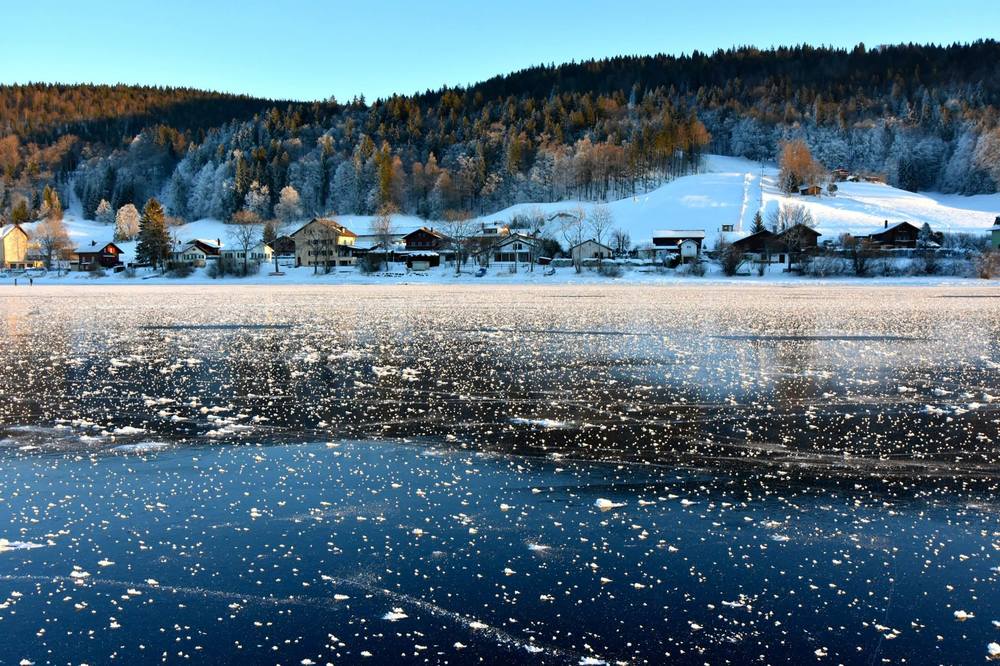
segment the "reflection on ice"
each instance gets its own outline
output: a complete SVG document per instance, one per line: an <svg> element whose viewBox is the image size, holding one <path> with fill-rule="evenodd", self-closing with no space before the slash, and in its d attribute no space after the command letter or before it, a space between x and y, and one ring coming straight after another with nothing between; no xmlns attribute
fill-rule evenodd
<svg viewBox="0 0 1000 666"><path fill-rule="evenodd" d="M987 298L943 298L929 289L797 288L774 293L720 288L511 288L508 293L429 287L291 289L285 293L252 289L147 291L39 290L30 299L0 294L0 307L17 315L17 331L0 321L0 453L0 629L16 637L0 660L63 663L170 661L265 663L443 662L528 663L726 663L763 656L761 663L977 662L996 658L1000 537L996 502L1000 421L1000 304ZM114 317L93 318L98 303Z"/></svg>

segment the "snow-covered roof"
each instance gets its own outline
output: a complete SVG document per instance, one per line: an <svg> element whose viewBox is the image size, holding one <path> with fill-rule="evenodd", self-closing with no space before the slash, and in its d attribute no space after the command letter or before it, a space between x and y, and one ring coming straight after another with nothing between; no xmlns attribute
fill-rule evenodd
<svg viewBox="0 0 1000 666"><path fill-rule="evenodd" d="M570 251L571 250L584 245L588 243L592 243L606 249L611 250L611 247L594 239L587 239L570 247Z"/></svg>
<svg viewBox="0 0 1000 666"><path fill-rule="evenodd" d="M217 240L197 238L189 242L191 243L198 242L214 248L221 248L222 244Z"/></svg>
<svg viewBox="0 0 1000 666"><path fill-rule="evenodd" d="M676 230L659 230L653 232L653 237L656 238L677 239L690 238L705 238L705 231L702 229L680 229Z"/></svg>
<svg viewBox="0 0 1000 666"><path fill-rule="evenodd" d="M988 227L988 231L995 232L1000 232L1000 223L989 228Z"/></svg>
<svg viewBox="0 0 1000 666"><path fill-rule="evenodd" d="M884 233L888 231L893 230L901 226L906 225L913 227L917 226L907 221L902 221L892 224L888 225L870 232L868 235L876 235Z"/></svg>
<svg viewBox="0 0 1000 666"><path fill-rule="evenodd" d="M4 238L17 228L19 227L14 224L8 224L0 227L0 239Z"/></svg>

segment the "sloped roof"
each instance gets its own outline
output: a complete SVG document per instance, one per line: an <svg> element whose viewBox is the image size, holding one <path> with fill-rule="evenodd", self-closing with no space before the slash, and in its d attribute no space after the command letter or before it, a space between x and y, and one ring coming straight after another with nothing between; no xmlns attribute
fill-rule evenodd
<svg viewBox="0 0 1000 666"><path fill-rule="evenodd" d="M875 236L883 234L903 226L908 226L918 230L921 229L916 225L907 221L901 221L873 231L866 235L871 236Z"/></svg>
<svg viewBox="0 0 1000 666"><path fill-rule="evenodd" d="M19 225L15 224L9 224L0 227L0 239L4 238L16 229L21 231L27 235L24 231Z"/></svg>
<svg viewBox="0 0 1000 666"><path fill-rule="evenodd" d="M592 238L583 241L574 245L570 247L570 251L585 244L589 243L593 243L605 249L614 251L611 247L603 243L601 243Z"/></svg>
<svg viewBox="0 0 1000 666"><path fill-rule="evenodd" d="M705 238L705 231L702 229L674 229L672 230L659 230L653 232L653 238L679 239L688 238Z"/></svg>
<svg viewBox="0 0 1000 666"><path fill-rule="evenodd" d="M288 235L293 238L298 234L311 225L318 222L330 227L333 227L339 234L357 238L359 236L335 220L324 218L314 218L292 233Z"/></svg>

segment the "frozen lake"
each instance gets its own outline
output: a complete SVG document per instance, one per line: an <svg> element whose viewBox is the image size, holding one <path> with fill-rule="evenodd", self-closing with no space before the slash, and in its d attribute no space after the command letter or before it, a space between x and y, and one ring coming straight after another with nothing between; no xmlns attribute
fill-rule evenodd
<svg viewBox="0 0 1000 666"><path fill-rule="evenodd" d="M995 287L734 286L614 287L143 287L0 288L0 636L0 663L423 663L981 663L1000 636L1000 502L1000 294Z"/></svg>

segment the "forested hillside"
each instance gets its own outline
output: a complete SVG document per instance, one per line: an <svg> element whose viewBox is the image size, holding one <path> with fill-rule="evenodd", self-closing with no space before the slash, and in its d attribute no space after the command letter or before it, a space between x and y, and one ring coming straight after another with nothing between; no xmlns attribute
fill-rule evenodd
<svg viewBox="0 0 1000 666"><path fill-rule="evenodd" d="M375 101L289 103L189 90L114 86L0 85L0 209L6 217L32 216L47 205L41 191L49 184L63 199L77 194L88 217L160 195L172 215L184 218L289 217L328 213L373 213L386 207L435 219L453 213L480 213L527 201L618 198L649 189L674 176L696 170L705 151L773 161L783 140L802 138L822 165L884 174L891 183L911 190L928 189L970 194L997 191L1000 174L1000 67L1000 44L990 40L966 45L938 46L906 45L846 50L805 47L764 50L745 48L685 56L626 57L528 69L473 85Z"/></svg>

